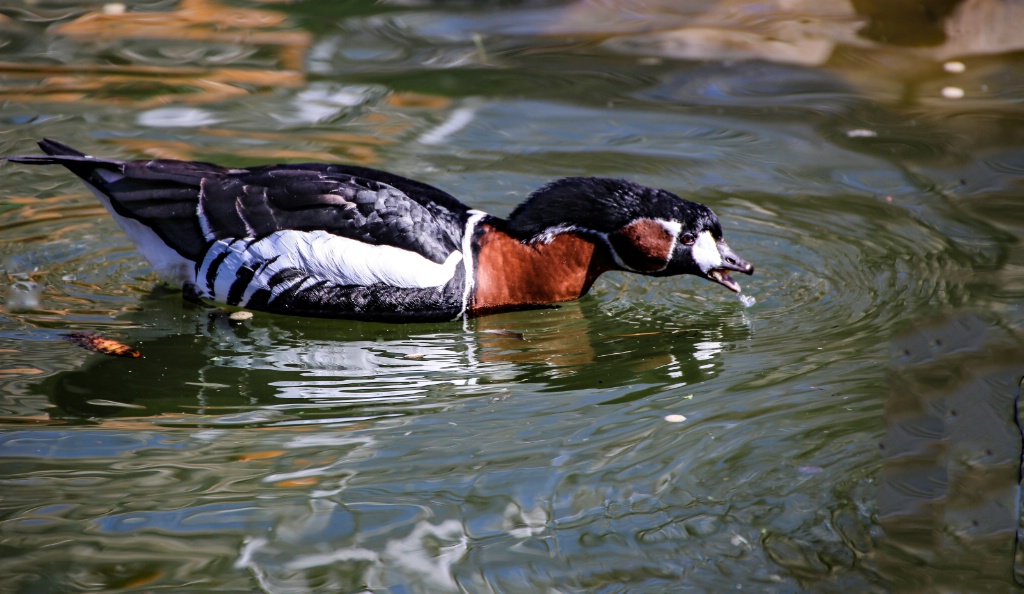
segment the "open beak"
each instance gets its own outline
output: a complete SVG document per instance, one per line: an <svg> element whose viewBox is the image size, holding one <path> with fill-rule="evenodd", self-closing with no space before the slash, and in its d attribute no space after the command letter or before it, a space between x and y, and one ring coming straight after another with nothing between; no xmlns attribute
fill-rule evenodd
<svg viewBox="0 0 1024 594"><path fill-rule="evenodd" d="M737 293L741 293L741 287L729 274L730 271L735 271L750 275L754 273L754 266L738 256L723 242L718 242L717 245L722 260L722 264L719 268L714 268L708 271L707 275L709 279L720 284Z"/></svg>

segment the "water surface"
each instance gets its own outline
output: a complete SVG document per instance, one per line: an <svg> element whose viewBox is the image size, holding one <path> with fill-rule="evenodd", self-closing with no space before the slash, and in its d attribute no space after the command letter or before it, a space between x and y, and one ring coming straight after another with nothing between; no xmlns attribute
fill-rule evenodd
<svg viewBox="0 0 1024 594"><path fill-rule="evenodd" d="M1021 445L1014 404L1024 367L1024 265L1019 239L1024 235L1024 75L1015 7L966 1L925 25L841 3L571 3L216 3L195 0L131 5L127 14L99 14L97 4L17 2L0 10L0 155L35 153L34 140L50 136L96 155L201 159L242 166L265 162L336 161L385 168L442 187L474 207L505 216L535 187L569 174L628 177L710 205L721 218L730 246L757 266L756 276L739 279L757 304L747 308L723 288L695 279L608 274L579 302L452 323L392 325L266 315L239 324L164 287L90 194L66 171L4 164L0 203L0 590L22 592L196 590L201 591L773 591L1012 590L1017 587L1018 473ZM119 359L81 350L63 337L86 330L138 347L143 359Z"/></svg>

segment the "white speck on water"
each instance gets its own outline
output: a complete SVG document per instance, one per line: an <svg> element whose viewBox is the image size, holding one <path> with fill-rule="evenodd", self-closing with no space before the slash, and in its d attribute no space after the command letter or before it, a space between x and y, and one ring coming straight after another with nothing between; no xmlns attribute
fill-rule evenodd
<svg viewBox="0 0 1024 594"><path fill-rule="evenodd" d="M478 108L474 103L466 106L460 107L451 112L447 120L436 127L422 134L418 140L421 144L432 145L437 145L446 141L447 139L467 126L476 118Z"/></svg>
<svg viewBox="0 0 1024 594"><path fill-rule="evenodd" d="M965 90L959 87L947 86L942 89L941 93L944 98L951 99L959 99L965 97Z"/></svg>
<svg viewBox="0 0 1024 594"><path fill-rule="evenodd" d="M737 294L738 298L743 305L748 308L752 306L756 303L756 299L752 296L744 295L741 293Z"/></svg>
<svg viewBox="0 0 1024 594"><path fill-rule="evenodd" d="M220 123L223 119L211 111L205 109L190 107L172 107L156 107L147 111L140 112L136 118L137 123L142 126L154 128L196 128Z"/></svg>
<svg viewBox="0 0 1024 594"><path fill-rule="evenodd" d="M210 382L185 382L184 381L185 385L189 385L206 388L217 389L222 389L231 387L230 385Z"/></svg>
<svg viewBox="0 0 1024 594"><path fill-rule="evenodd" d="M683 422L687 419L684 415L678 414L669 414L664 417L664 420L671 423L676 423Z"/></svg>
<svg viewBox="0 0 1024 594"><path fill-rule="evenodd" d="M964 63L959 61L948 61L943 64L943 67L946 72L953 73L961 73L965 71L966 67Z"/></svg>
<svg viewBox="0 0 1024 594"><path fill-rule="evenodd" d="M146 407L141 405L126 403L104 399L91 399L86 401L86 403L95 406L117 407L135 409L145 409Z"/></svg>
<svg viewBox="0 0 1024 594"><path fill-rule="evenodd" d="M872 138L878 136L877 132L872 130L866 129L851 129L846 132L847 138Z"/></svg>

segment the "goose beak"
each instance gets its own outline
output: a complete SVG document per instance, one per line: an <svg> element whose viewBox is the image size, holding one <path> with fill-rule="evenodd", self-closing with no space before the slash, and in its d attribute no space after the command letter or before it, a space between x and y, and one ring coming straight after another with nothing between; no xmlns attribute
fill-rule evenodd
<svg viewBox="0 0 1024 594"><path fill-rule="evenodd" d="M734 292L741 293L741 286L730 276L729 272L732 271L740 272L748 275L752 275L754 271L754 266L738 256L723 242L718 242L717 246L721 257L722 262L721 266L712 269L708 271L707 276L709 279L722 285Z"/></svg>

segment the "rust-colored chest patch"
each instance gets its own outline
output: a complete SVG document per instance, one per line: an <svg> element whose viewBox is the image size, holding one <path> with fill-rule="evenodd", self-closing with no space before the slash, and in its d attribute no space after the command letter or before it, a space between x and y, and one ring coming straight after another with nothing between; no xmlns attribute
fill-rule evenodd
<svg viewBox="0 0 1024 594"><path fill-rule="evenodd" d="M675 242L675 237L661 222L650 219L640 219L609 235L609 241L616 253L624 264L633 270L640 272L654 272L664 269L670 260Z"/></svg>
<svg viewBox="0 0 1024 594"><path fill-rule="evenodd" d="M477 240L479 248L475 256L475 286L471 309L475 313L576 299L585 294L599 275L616 267L606 247L578 234L570 232L560 234L548 243L538 242L524 243L488 225L483 225Z"/></svg>

